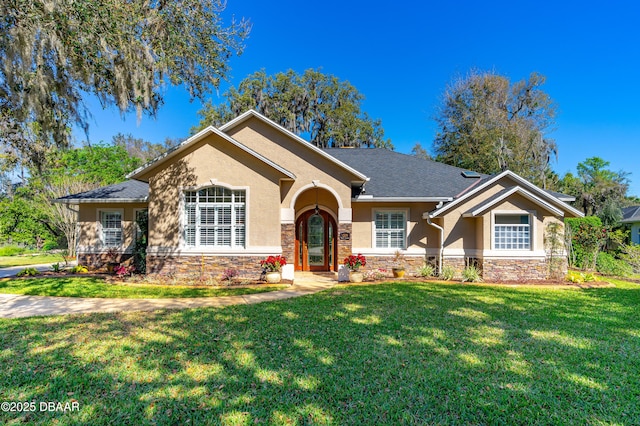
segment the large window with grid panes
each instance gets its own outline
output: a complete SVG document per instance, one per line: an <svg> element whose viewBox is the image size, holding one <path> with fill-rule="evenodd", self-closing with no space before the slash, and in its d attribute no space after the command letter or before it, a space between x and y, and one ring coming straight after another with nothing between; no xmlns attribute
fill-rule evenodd
<svg viewBox="0 0 640 426"><path fill-rule="evenodd" d="M374 240L375 248L406 249L406 224L407 212L404 210L378 210L374 212Z"/></svg>
<svg viewBox="0 0 640 426"><path fill-rule="evenodd" d="M497 250L531 250L531 222L529 214L496 214L494 218L494 248Z"/></svg>
<svg viewBox="0 0 640 426"><path fill-rule="evenodd" d="M228 248L232 249L245 247L246 239L245 233L246 215L246 190L233 190L223 187L215 186L192 191L185 191L184 196L184 239L186 246L199 247Z"/></svg>

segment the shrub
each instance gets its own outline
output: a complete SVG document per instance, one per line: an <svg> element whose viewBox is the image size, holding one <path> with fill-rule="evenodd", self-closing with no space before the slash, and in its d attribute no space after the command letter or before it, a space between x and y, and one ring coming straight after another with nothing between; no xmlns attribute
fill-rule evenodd
<svg viewBox="0 0 640 426"><path fill-rule="evenodd" d="M11 256L20 255L25 253L25 249L21 247L15 246L3 246L5 247L0 247L0 256Z"/></svg>
<svg viewBox="0 0 640 426"><path fill-rule="evenodd" d="M239 274L237 270L233 269L226 269L223 273L221 279L228 282L228 284L231 284L234 278L236 278Z"/></svg>
<svg viewBox="0 0 640 426"><path fill-rule="evenodd" d="M455 275L455 270L452 266L448 265L444 265L446 266L443 266L439 276L441 279L448 281L453 279Z"/></svg>
<svg viewBox="0 0 640 426"><path fill-rule="evenodd" d="M37 276L40 272L36 269L32 267L28 267L24 269L16 274L19 277L33 276Z"/></svg>
<svg viewBox="0 0 640 426"><path fill-rule="evenodd" d="M58 248L58 245L56 241L46 241L43 245L42 250L45 251L49 251Z"/></svg>
<svg viewBox="0 0 640 426"><path fill-rule="evenodd" d="M387 277L387 270L383 269L377 269L365 272L364 276L364 280L368 281L372 281L381 280Z"/></svg>
<svg viewBox="0 0 640 426"><path fill-rule="evenodd" d="M69 271L73 274L81 274L88 273L88 269L86 266L80 265L76 265Z"/></svg>
<svg viewBox="0 0 640 426"><path fill-rule="evenodd" d="M571 271L566 275L566 280L573 283L580 283L584 282L584 275L581 273L575 271Z"/></svg>
<svg viewBox="0 0 640 426"><path fill-rule="evenodd" d="M640 273L640 245L631 243L630 245L625 244L622 248L622 252L620 255L621 259L631 266L636 273Z"/></svg>
<svg viewBox="0 0 640 426"><path fill-rule="evenodd" d="M417 276L422 277L431 277L435 275L435 269L432 265L425 263L417 271Z"/></svg>
<svg viewBox="0 0 640 426"><path fill-rule="evenodd" d="M465 268L464 268L462 272L462 282L481 282L482 280L481 275L481 271L477 268L474 266L469 266Z"/></svg>
<svg viewBox="0 0 640 426"><path fill-rule="evenodd" d="M51 268L53 272L57 273L61 271L61 267L59 262L58 262L51 265Z"/></svg>
<svg viewBox="0 0 640 426"><path fill-rule="evenodd" d="M566 236L569 255L569 265L578 268L585 270L591 270L595 268L597 254L606 241L607 237L608 229L602 225L600 218L593 216L578 218L569 218L564 220L568 227Z"/></svg>
<svg viewBox="0 0 640 426"><path fill-rule="evenodd" d="M135 267L133 266L118 265L118 266L114 268L114 272L117 277L121 279L126 276L131 274L135 271Z"/></svg>
<svg viewBox="0 0 640 426"><path fill-rule="evenodd" d="M566 280L573 283L577 283L590 282L598 281L596 275L589 273L583 273L575 271L571 271L566 275Z"/></svg>
<svg viewBox="0 0 640 426"><path fill-rule="evenodd" d="M597 277L595 274L591 273L584 273L583 276L584 282L591 282L598 281Z"/></svg>
<svg viewBox="0 0 640 426"><path fill-rule="evenodd" d="M599 252L597 258L596 263L597 271L604 275L619 276L627 276L631 275L633 271L630 265L628 265L625 261L614 258L611 254L604 252Z"/></svg>

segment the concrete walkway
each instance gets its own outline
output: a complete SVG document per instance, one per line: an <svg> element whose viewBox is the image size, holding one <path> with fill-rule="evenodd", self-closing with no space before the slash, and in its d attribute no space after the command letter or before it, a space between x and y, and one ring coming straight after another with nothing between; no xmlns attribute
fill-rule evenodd
<svg viewBox="0 0 640 426"><path fill-rule="evenodd" d="M3 268L0 268L0 278L6 278L14 276L21 271L27 268L34 268L41 272L44 272L52 270L52 263L45 264L40 264L19 266L15 266ZM66 267L72 267L76 265L76 261L70 261ZM59 262L64 269L64 262Z"/></svg>
<svg viewBox="0 0 640 426"><path fill-rule="evenodd" d="M151 311L161 309L180 309L202 307L219 307L243 304L254 304L269 301L279 300L311 294L333 287L338 282L324 277L312 278L304 277L296 280L295 284L287 289L264 293L233 296L193 298L151 299L116 299L32 296L0 294L0 318L20 318L24 317L103 312L136 311Z"/></svg>

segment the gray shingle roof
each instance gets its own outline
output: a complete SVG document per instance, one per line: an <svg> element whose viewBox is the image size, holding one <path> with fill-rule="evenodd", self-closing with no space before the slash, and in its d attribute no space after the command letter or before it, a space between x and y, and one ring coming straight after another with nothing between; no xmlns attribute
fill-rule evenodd
<svg viewBox="0 0 640 426"><path fill-rule="evenodd" d="M380 148L371 148L349 149L333 148L324 150L340 161L363 173L371 179L365 186L365 195L371 195L376 198L383 197L418 197L422 198L435 197L456 197L471 186L488 177L487 175L479 174L480 178L466 178L461 174L466 170L429 160Z"/></svg>
<svg viewBox="0 0 640 426"><path fill-rule="evenodd" d="M106 202L143 202L147 200L149 189L148 183L135 180L129 180L121 183L106 186L92 190L59 198L54 201L58 202L71 203Z"/></svg>
<svg viewBox="0 0 640 426"><path fill-rule="evenodd" d="M625 223L636 222L640 222L640 206L631 206L622 209L623 213L623 217L621 221L621 222Z"/></svg>

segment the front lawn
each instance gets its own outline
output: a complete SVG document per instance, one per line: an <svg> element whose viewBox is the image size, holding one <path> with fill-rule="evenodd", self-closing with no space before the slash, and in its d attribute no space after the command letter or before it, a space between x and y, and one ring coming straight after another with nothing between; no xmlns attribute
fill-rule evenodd
<svg viewBox="0 0 640 426"><path fill-rule="evenodd" d="M354 424L637 424L640 418L640 286L617 282L615 287L585 289L569 288L558 289L427 283L399 283L363 286L340 286L315 295L269 303L176 311L84 315L0 320L0 401L78 402L79 412L0 413L0 422L43 424L152 424Z"/></svg>
<svg viewBox="0 0 640 426"><path fill-rule="evenodd" d="M40 277L24 279L0 279L0 293L45 296L81 297L100 298L182 298L227 296L258 293L272 291L285 288L285 285L262 285L254 287L218 288L169 285L148 285L144 284L128 285L106 283L104 279L99 277L65 276L61 277Z"/></svg>
<svg viewBox="0 0 640 426"><path fill-rule="evenodd" d="M60 263L61 266L64 266L64 261L61 255L44 253L44 254L5 256L0 256L0 268L3 268L15 266L24 266L42 264L49 264Z"/></svg>

